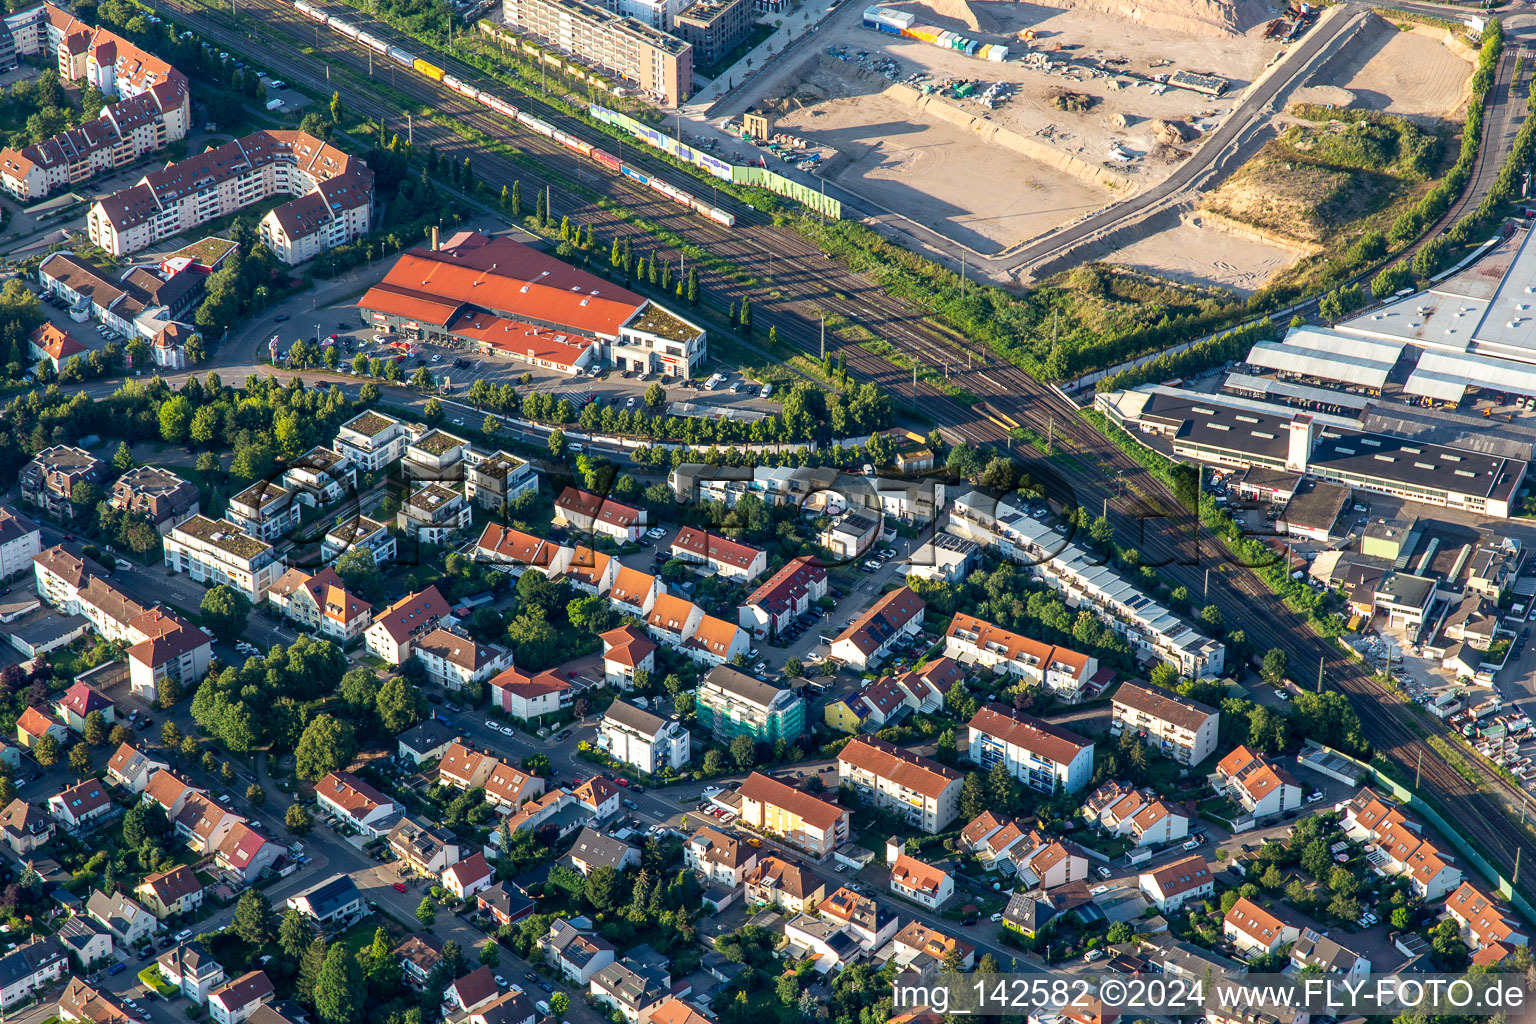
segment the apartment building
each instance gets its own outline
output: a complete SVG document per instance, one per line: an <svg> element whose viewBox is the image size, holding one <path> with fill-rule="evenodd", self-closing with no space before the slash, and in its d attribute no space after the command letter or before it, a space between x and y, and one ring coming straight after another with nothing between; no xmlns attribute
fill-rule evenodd
<svg viewBox="0 0 1536 1024"><path fill-rule="evenodd" d="M626 691L634 688L637 672L654 672L656 645L634 626L624 625L599 635L603 645L604 677L607 684Z"/></svg>
<svg viewBox="0 0 1536 1024"><path fill-rule="evenodd" d="M332 446L334 451L351 462L359 471L374 472L401 458L410 437L406 427L401 421L387 415L369 410L362 413L341 425Z"/></svg>
<svg viewBox="0 0 1536 1024"><path fill-rule="evenodd" d="M740 823L770 835L818 859L828 855L849 838L849 814L836 804L804 792L759 772L753 772L737 790L741 800Z"/></svg>
<svg viewBox="0 0 1536 1024"><path fill-rule="evenodd" d="M428 634L452 617L447 603L434 585L423 591L408 595L375 615L373 623L366 629L364 635L366 648L369 652L393 665L400 665L410 656L414 642Z"/></svg>
<svg viewBox="0 0 1536 1024"><path fill-rule="evenodd" d="M244 595L254 604L260 604L286 567L276 557L271 545L242 533L230 522L213 520L199 514L177 523L163 539L164 565L174 571L186 573L194 580L212 585L226 584Z"/></svg>
<svg viewBox="0 0 1536 1024"><path fill-rule="evenodd" d="M844 746L837 759L840 785L849 786L860 799L877 807L891 810L904 818L907 824L929 834L941 833L958 814L962 774L931 759L914 754L876 737L860 736Z"/></svg>
<svg viewBox="0 0 1536 1024"><path fill-rule="evenodd" d="M519 670L514 666L504 670L490 680L491 705L515 718L530 723L545 715L554 714L572 705L574 698L574 686L551 670L533 674Z"/></svg>
<svg viewBox="0 0 1536 1024"><path fill-rule="evenodd" d="M798 914L813 910L825 897L825 882L808 869L775 853L764 854L756 866L748 871L745 881L745 892L747 901L772 906L787 914Z"/></svg>
<svg viewBox="0 0 1536 1024"><path fill-rule="evenodd" d="M171 471L159 467L141 466L130 470L114 481L108 501L112 507L146 518L164 536L176 522L200 512L200 494L195 485Z"/></svg>
<svg viewBox="0 0 1536 1024"><path fill-rule="evenodd" d="M1038 792L1052 793L1058 785L1067 792L1074 792L1086 786L1092 775L1094 743L1068 730L995 703L980 708L968 724L969 758L978 765L989 770L998 763L1004 764L1011 775Z"/></svg>
<svg viewBox="0 0 1536 1024"><path fill-rule="evenodd" d="M706 66L714 65L747 39L755 20L751 0L699 0L676 15L674 19L673 32L693 47L696 63Z"/></svg>
<svg viewBox="0 0 1536 1024"><path fill-rule="evenodd" d="M1213 787L1218 793L1230 797L1255 819L1269 817L1301 807L1302 792L1298 783L1290 773L1245 746L1240 746L1219 761L1211 778Z"/></svg>
<svg viewBox="0 0 1536 1024"><path fill-rule="evenodd" d="M134 267L126 271L107 269L66 250L48 255L38 267L38 280L42 290L71 304L71 317L94 318L128 338L140 337L150 343L154 365L166 368L184 368L186 343L194 333L176 321L192 319L195 304L203 297L207 279L204 273L189 264L178 264L172 269L169 259L156 268Z"/></svg>
<svg viewBox="0 0 1536 1024"><path fill-rule="evenodd" d="M746 583L760 576L767 568L767 552L750 545L734 541L712 532L685 525L679 531L669 547L672 557L685 562L707 566L722 577Z"/></svg>
<svg viewBox="0 0 1536 1024"><path fill-rule="evenodd" d="M1070 609L1088 609L1124 638L1132 648L1171 664L1181 675L1196 678L1221 675L1226 651L1220 642L1206 636L1153 600L1140 589L1103 563L1103 558L1067 542L1047 524L1030 516L1026 508L973 491L954 501L947 529L950 533L973 540L1019 566L1025 572L1058 590Z"/></svg>
<svg viewBox="0 0 1536 1024"><path fill-rule="evenodd" d="M330 527L322 540L321 549L322 559L328 563L332 563L348 552L355 550L367 550L378 566L396 558L397 548L395 537L386 525L364 516L358 515Z"/></svg>
<svg viewBox="0 0 1536 1024"><path fill-rule="evenodd" d="M337 771L329 774L315 785L315 794L318 808L346 823L364 835L375 837L387 834L398 820L400 813L394 802L366 782L349 772Z"/></svg>
<svg viewBox="0 0 1536 1024"><path fill-rule="evenodd" d="M1112 700L1112 735L1118 736L1127 729L1138 735L1147 746L1183 764L1197 765L1216 751L1220 715L1216 709L1149 684L1126 682L1119 687Z"/></svg>
<svg viewBox="0 0 1536 1024"><path fill-rule="evenodd" d="M955 614L946 635L945 654L962 662L984 666L1045 688L1065 700L1075 702L1083 697L1098 669L1097 659L1065 648L1039 642L1006 630L968 614Z"/></svg>
<svg viewBox="0 0 1536 1024"><path fill-rule="evenodd" d="M279 194L293 195L297 198L267 213L259 224L261 238L281 261L293 265L366 235L372 226L374 174L361 160L303 131L263 130L213 148L143 177L134 185L97 200L86 216L90 241L116 256L132 253L205 222L234 213Z"/></svg>
<svg viewBox="0 0 1536 1024"><path fill-rule="evenodd" d="M38 524L5 507L0 507L0 579L8 580L21 574L33 572L33 560L41 551L41 531Z"/></svg>
<svg viewBox="0 0 1536 1024"><path fill-rule="evenodd" d="M466 440L439 429L432 429L408 439L403 452L401 470L406 479L414 483L443 482L457 488L465 477L466 455L470 448Z"/></svg>
<svg viewBox="0 0 1536 1024"><path fill-rule="evenodd" d="M758 850L749 844L705 825L690 836L683 850L685 865L701 877L707 884L733 888L742 884L758 863Z"/></svg>
<svg viewBox="0 0 1536 1024"><path fill-rule="evenodd" d="M503 21L509 28L532 35L567 53L580 56L625 79L631 80L663 106L678 107L692 92L693 49L687 43L634 20L576 0L503 0Z"/></svg>
<svg viewBox="0 0 1536 1024"><path fill-rule="evenodd" d="M130 163L185 137L191 127L189 86L184 74L116 33L81 22L57 6L46 4L8 16L5 33L18 53L41 57L55 65L63 82L83 82L98 89L109 102L98 119L30 146L0 151L0 185L24 204L46 197L54 191Z"/></svg>
<svg viewBox="0 0 1536 1024"><path fill-rule="evenodd" d="M470 448L466 461L465 482L467 500L483 509L497 509L537 490L538 476L531 463L500 450L488 456L480 456Z"/></svg>
<svg viewBox="0 0 1536 1024"><path fill-rule="evenodd" d="M641 772L652 776L668 768L679 771L691 758L690 733L679 722L653 714L624 700L615 700L604 714L599 730L597 745L618 761L632 765Z"/></svg>
<svg viewBox="0 0 1536 1024"><path fill-rule="evenodd" d="M281 477L282 487L292 494L296 503L315 508L328 506L356 492L356 471L350 460L328 448L316 447L305 453L288 465Z"/></svg>
<svg viewBox="0 0 1536 1024"><path fill-rule="evenodd" d="M346 644L362 636L372 621L372 605L346 591L344 583L332 568L325 568L311 575L298 568L290 568L274 582L268 593L268 599L283 616L340 644Z"/></svg>
<svg viewBox="0 0 1536 1024"><path fill-rule="evenodd" d="M832 641L829 649L831 658L860 671L875 667L882 662L903 639L918 634L924 620L926 603L908 587L902 586L883 595Z"/></svg>
<svg viewBox="0 0 1536 1024"><path fill-rule="evenodd" d="M106 476L106 464L82 448L66 445L55 445L42 450L20 470L20 489L22 501L58 518L68 520L75 517L75 506L72 499L74 486L85 483L99 486Z"/></svg>
<svg viewBox="0 0 1536 1024"><path fill-rule="evenodd" d="M708 729L717 740L727 743L737 735L746 734L758 741L773 743L781 739L791 743L805 732L805 701L790 690L759 679L732 667L721 665L709 671L696 690L696 716L701 728Z"/></svg>
<svg viewBox="0 0 1536 1024"><path fill-rule="evenodd" d="M258 481L232 497L223 518L248 536L260 541L275 542L298 526L302 506L294 500L294 493L277 484L269 481Z"/></svg>
<svg viewBox="0 0 1536 1024"><path fill-rule="evenodd" d="M424 635L412 645L413 656L423 665L430 680L450 691L457 691L469 686L484 683L512 664L512 651L499 645L479 643L459 632L439 627Z"/></svg>
<svg viewBox="0 0 1536 1024"><path fill-rule="evenodd" d="M748 595L738 611L738 624L759 640L787 629L796 618L809 612L827 594L827 570L808 556L802 556L787 563Z"/></svg>
<svg viewBox="0 0 1536 1024"><path fill-rule="evenodd" d="M401 504L395 526L408 537L422 544L437 545L449 543L458 532L469 527L473 510L459 488L438 482L433 482L416 488Z"/></svg>

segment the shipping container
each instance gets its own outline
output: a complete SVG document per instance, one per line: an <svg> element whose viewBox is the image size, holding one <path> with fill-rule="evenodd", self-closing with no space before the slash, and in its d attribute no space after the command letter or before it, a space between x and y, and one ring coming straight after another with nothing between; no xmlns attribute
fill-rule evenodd
<svg viewBox="0 0 1536 1024"><path fill-rule="evenodd" d="M385 52L389 58L407 67L413 67L417 58L413 54L398 47L390 46Z"/></svg>
<svg viewBox="0 0 1536 1024"><path fill-rule="evenodd" d="M437 81L442 81L446 75L443 69L437 66L419 58L414 58L412 65L415 70L427 77Z"/></svg>
<svg viewBox="0 0 1536 1024"><path fill-rule="evenodd" d="M508 102L485 91L480 91L479 96L480 102L495 111L510 119L516 120L519 115L518 109Z"/></svg>

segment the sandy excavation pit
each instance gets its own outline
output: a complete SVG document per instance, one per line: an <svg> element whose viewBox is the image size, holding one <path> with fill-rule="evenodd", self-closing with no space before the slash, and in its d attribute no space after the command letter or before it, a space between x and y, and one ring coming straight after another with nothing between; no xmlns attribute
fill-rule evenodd
<svg viewBox="0 0 1536 1024"><path fill-rule="evenodd" d="M1214 226L1200 215L1184 218L1181 223L1152 233L1108 257L1106 261L1144 271L1181 282L1227 288L1244 297L1263 287L1270 279L1297 259L1301 251L1256 238L1242 237Z"/></svg>
<svg viewBox="0 0 1536 1024"><path fill-rule="evenodd" d="M1369 33L1326 70L1325 82L1309 83L1292 97L1297 101L1328 103L1411 116L1461 118L1467 101L1475 56L1463 43L1447 43L1445 31L1421 26L1404 31L1384 20L1374 19Z"/></svg>

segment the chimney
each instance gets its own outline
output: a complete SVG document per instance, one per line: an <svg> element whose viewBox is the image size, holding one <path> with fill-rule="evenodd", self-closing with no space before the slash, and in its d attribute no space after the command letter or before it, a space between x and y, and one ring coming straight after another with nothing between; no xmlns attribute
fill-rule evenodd
<svg viewBox="0 0 1536 1024"><path fill-rule="evenodd" d="M439 227L434 224L431 228L431 250L435 252L439 250L440 246L439 239Z"/></svg>
<svg viewBox="0 0 1536 1024"><path fill-rule="evenodd" d="M1285 468L1290 471L1303 472L1307 470L1313 439L1314 424L1311 416L1303 413L1295 415L1289 425L1288 451Z"/></svg>

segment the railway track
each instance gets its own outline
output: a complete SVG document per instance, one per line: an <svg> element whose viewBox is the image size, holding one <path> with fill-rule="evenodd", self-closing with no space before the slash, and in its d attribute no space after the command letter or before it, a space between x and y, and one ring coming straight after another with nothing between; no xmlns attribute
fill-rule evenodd
<svg viewBox="0 0 1536 1024"><path fill-rule="evenodd" d="M1158 480L1106 440L1052 389L1013 366L984 360L965 367L964 339L925 321L923 310L885 295L870 281L829 260L797 234L773 227L767 216L728 196L717 203L737 215L737 228L729 230L695 217L643 186L606 174L568 149L510 124L428 79L397 74L395 89L535 158L532 165L478 146L429 121L416 128L417 144L474 153L481 178L550 189L552 208L592 227L607 239L629 237L645 254L653 238L600 206L568 182L594 181L593 191L614 196L631 210L715 256L741 267L769 262L769 288L785 293L778 299L707 265L697 266L704 290L733 302L748 293L785 342L814 356L819 350L818 310L841 315L870 329L908 357L936 368L952 363L952 375L977 396L1062 442L1085 466L1069 478L1036 451L1014 443L1003 429L924 379L913 384L908 370L853 344L842 349L853 377L881 385L969 443L998 445L1023 458L1051 498L1096 511L1114 509L1118 539L1192 594L1204 594L1205 570L1220 548L1211 538L1199 541L1194 518ZM1369 741L1407 774L1422 770L1422 781L1448 815L1467 824L1507 874L1520 847L1532 848L1531 837L1508 818L1508 804L1528 798L1472 755L1466 755L1481 783L1475 788L1435 750L1411 723L1414 712L1281 603L1250 571L1215 567L1208 599L1223 609L1229 628L1244 630L1256 649L1281 648L1299 674L1322 660L1325 678L1354 702ZM293 80L325 80L324 63L283 42L282 36L308 40L316 25L275 0L246 0L261 16L245 36L182 0L149 0L228 48L245 49L249 41L263 42L262 60ZM376 118L398 120L400 113L355 84L331 82L350 108ZM355 75L367 76L367 56L324 27L316 37L330 40L325 52ZM610 139L538 102L519 99L539 116L592 143L612 146ZM484 76L459 60L433 53L450 72L485 86ZM683 180L671 165L626 151L624 159ZM370 23L369 32L404 46L420 45L377 23ZM656 245L663 258L677 260L678 249ZM348 8L354 21L366 17Z"/></svg>

